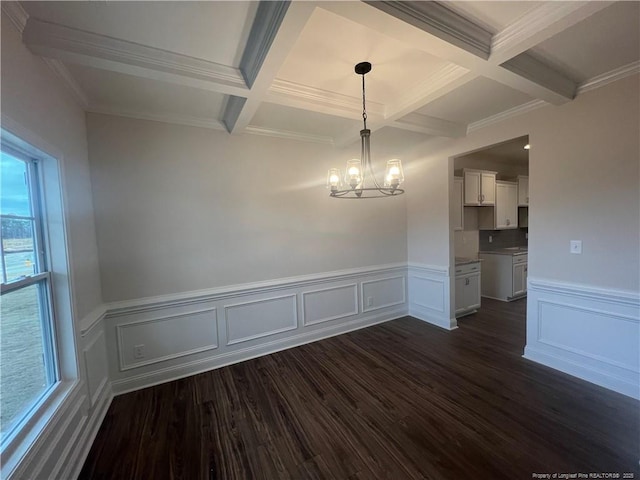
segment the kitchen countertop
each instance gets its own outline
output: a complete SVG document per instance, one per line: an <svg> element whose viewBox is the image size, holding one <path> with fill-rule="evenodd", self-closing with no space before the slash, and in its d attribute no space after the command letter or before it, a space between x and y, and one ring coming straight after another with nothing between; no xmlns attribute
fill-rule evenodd
<svg viewBox="0 0 640 480"><path fill-rule="evenodd" d="M494 250L490 250L480 251L479 254L490 254L511 255L511 256L518 255L524 255L528 254L528 247L510 247L508 248L503 248Z"/></svg>
<svg viewBox="0 0 640 480"><path fill-rule="evenodd" d="M468 264L480 262L481 260L477 258L457 257L455 257L455 266L467 265Z"/></svg>

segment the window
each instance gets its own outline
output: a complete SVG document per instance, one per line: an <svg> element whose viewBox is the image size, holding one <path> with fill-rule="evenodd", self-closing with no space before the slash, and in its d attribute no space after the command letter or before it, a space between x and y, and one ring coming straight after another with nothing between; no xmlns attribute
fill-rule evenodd
<svg viewBox="0 0 640 480"><path fill-rule="evenodd" d="M48 259L43 210L42 182L39 162L3 145L0 154L0 217L1 221L0 264L1 289L0 294L0 438L3 443L32 412L59 380L59 370L56 362L51 282L51 270Z"/></svg>

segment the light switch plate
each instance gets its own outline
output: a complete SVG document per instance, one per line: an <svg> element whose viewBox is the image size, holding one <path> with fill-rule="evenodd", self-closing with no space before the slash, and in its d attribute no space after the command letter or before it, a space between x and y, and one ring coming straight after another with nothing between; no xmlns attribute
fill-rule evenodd
<svg viewBox="0 0 640 480"><path fill-rule="evenodd" d="M570 243L570 253L575 254L582 254L582 241L580 240L571 240Z"/></svg>

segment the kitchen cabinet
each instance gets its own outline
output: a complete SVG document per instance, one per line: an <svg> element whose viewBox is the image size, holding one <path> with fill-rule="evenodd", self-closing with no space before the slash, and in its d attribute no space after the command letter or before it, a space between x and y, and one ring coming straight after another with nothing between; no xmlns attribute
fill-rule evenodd
<svg viewBox="0 0 640 480"><path fill-rule="evenodd" d="M517 176L518 194L518 206L525 207L529 205L529 176Z"/></svg>
<svg viewBox="0 0 640 480"><path fill-rule="evenodd" d="M482 296L504 301L510 301L523 297L527 292L528 255L515 249L512 253L498 253L484 252L479 254L479 258L483 261L483 279L481 292Z"/></svg>
<svg viewBox="0 0 640 480"><path fill-rule="evenodd" d="M490 206L495 204L495 194L496 178L497 172L468 169L463 169L464 185L464 205L469 206Z"/></svg>
<svg viewBox="0 0 640 480"><path fill-rule="evenodd" d="M474 262L463 265L456 265L455 272L455 316L458 317L474 313L481 307L481 275L480 262Z"/></svg>
<svg viewBox="0 0 640 480"><path fill-rule="evenodd" d="M463 198L463 177L454 177L454 183L452 204L453 212L453 227L455 231L459 231L463 230L464 215Z"/></svg>
<svg viewBox="0 0 640 480"><path fill-rule="evenodd" d="M513 229L518 228L518 214L517 195L518 197L517 183L513 182L499 181L495 181L495 188L496 194L494 208L488 209L482 209L478 212L479 230L492 230Z"/></svg>

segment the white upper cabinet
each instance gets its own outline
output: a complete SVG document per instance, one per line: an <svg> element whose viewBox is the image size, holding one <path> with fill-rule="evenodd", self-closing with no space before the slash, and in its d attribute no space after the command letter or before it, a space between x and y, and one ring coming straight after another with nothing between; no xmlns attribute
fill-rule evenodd
<svg viewBox="0 0 640 480"><path fill-rule="evenodd" d="M518 190L518 206L529 206L529 176L517 176Z"/></svg>
<svg viewBox="0 0 640 480"><path fill-rule="evenodd" d="M471 206L491 206L495 204L495 192L496 172L486 171L481 170L463 169L464 181L464 205Z"/></svg>
<svg viewBox="0 0 640 480"><path fill-rule="evenodd" d="M495 229L507 229L518 228L518 206L517 202L518 190L518 185L513 182L496 181L496 188L495 211Z"/></svg>
<svg viewBox="0 0 640 480"><path fill-rule="evenodd" d="M454 230L458 231L463 230L463 224L464 218L463 214L464 210L463 205L463 177L454 177L454 183L452 204L453 212L453 226Z"/></svg>

